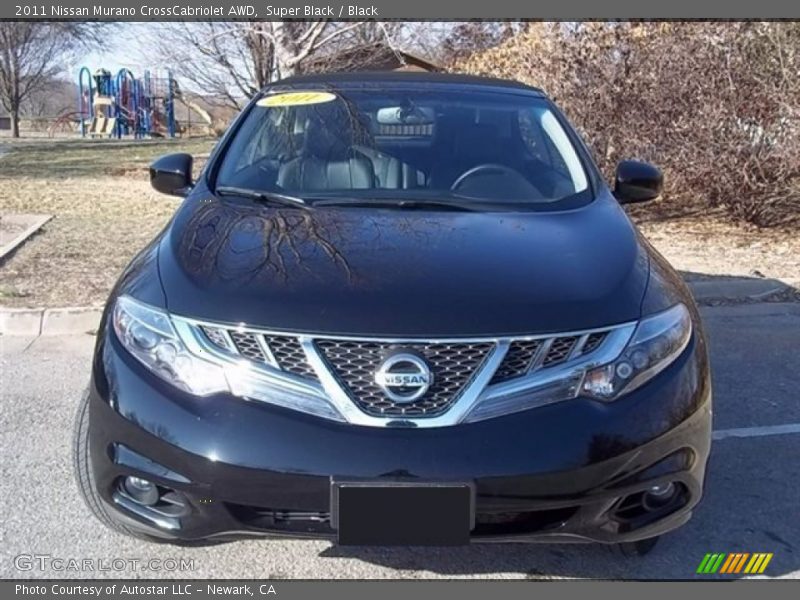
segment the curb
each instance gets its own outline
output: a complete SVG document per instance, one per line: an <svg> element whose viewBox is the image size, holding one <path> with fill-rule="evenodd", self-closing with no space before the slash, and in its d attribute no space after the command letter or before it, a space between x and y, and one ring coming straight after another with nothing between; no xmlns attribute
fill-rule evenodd
<svg viewBox="0 0 800 600"><path fill-rule="evenodd" d="M800 282L791 279L777 278L768 278L760 279L745 277L731 277L729 278L699 279L687 282L696 301L700 303L714 301L757 302L769 299L778 295L783 294L800 287Z"/></svg>
<svg viewBox="0 0 800 600"><path fill-rule="evenodd" d="M52 309L43 308L27 309L0 308L0 335L38 336L43 335L58 335L94 332L98 327L102 313L102 307L92 306L88 307L72 307Z"/></svg>

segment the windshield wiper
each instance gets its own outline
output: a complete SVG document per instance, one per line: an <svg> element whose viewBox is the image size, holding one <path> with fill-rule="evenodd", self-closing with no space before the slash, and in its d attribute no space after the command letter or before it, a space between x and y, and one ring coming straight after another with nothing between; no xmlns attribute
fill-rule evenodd
<svg viewBox="0 0 800 600"><path fill-rule="evenodd" d="M478 210L465 204L429 199L367 199L352 198L348 199L341 199L319 200L313 202L313 206L348 206L371 207L387 207L411 210L438 209L466 212L474 212Z"/></svg>
<svg viewBox="0 0 800 600"><path fill-rule="evenodd" d="M214 193L224 196L236 195L278 205L295 208L309 209L310 207L304 199L275 192L258 190L233 186L217 186Z"/></svg>

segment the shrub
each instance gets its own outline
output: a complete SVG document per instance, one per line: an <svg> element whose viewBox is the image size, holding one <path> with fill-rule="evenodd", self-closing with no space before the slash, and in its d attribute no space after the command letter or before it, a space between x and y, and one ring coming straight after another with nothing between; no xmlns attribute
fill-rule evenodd
<svg viewBox="0 0 800 600"><path fill-rule="evenodd" d="M615 164L622 158L637 158L654 162L664 170L667 184L664 201L688 209L725 207L734 217L764 226L800 223L800 23L780 22L603 23L589 22L580 24L530 23L523 31L499 45L454 63L454 70L511 78L542 87L564 110L583 135L604 173L611 178Z"/></svg>

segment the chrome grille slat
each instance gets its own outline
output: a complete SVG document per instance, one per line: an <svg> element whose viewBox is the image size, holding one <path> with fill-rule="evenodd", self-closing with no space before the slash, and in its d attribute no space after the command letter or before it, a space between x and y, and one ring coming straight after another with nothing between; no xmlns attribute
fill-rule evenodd
<svg viewBox="0 0 800 600"><path fill-rule="evenodd" d="M495 374L491 382L492 384L512 379L516 377L522 376L528 373L537 354L543 343L542 340L537 339L535 340L518 340L511 342L508 353Z"/></svg>
<svg viewBox="0 0 800 600"><path fill-rule="evenodd" d="M528 374L539 369L551 367L566 363L595 351L600 347L608 334L606 331L595 331L579 335L561 336L555 336L548 338L524 339L514 340L510 343L509 351L491 381L491 385L505 382Z"/></svg>
<svg viewBox="0 0 800 600"><path fill-rule="evenodd" d="M273 335L268 334L264 336L266 344L270 348L276 364L280 369L293 374L315 380L318 379L313 369L307 360L305 352L300 342L297 337Z"/></svg>
<svg viewBox="0 0 800 600"><path fill-rule="evenodd" d="M255 335L261 351L265 357L265 361L270 365L274 367L278 366L275 358L273 354L271 349L267 343L264 335Z"/></svg>
<svg viewBox="0 0 800 600"><path fill-rule="evenodd" d="M547 338L544 342L535 355L531 365L530 370L532 372L542 368L544 359L548 353L553 343L555 338Z"/></svg>
<svg viewBox="0 0 800 600"><path fill-rule="evenodd" d="M585 343L581 351L581 355L585 355L596 350L600 346L607 336L607 332L594 332L589 334Z"/></svg>
<svg viewBox="0 0 800 600"><path fill-rule="evenodd" d="M224 350L232 350L233 348L228 332L224 328L205 326L200 327L200 328L209 341L218 347Z"/></svg>
<svg viewBox="0 0 800 600"><path fill-rule="evenodd" d="M266 357L258 341L256 334L234 330L230 330L229 334L236 348L241 355L251 360L258 362L264 363L268 362Z"/></svg>
<svg viewBox="0 0 800 600"><path fill-rule="evenodd" d="M588 340L589 334L584 334L579 336L575 344L574 343L567 358L567 361L571 360L582 354L583 349L585 345Z"/></svg>

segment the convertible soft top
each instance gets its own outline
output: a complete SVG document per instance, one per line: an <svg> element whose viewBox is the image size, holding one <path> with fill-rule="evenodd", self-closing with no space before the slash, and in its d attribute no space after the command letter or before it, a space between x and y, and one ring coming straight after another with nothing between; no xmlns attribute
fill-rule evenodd
<svg viewBox="0 0 800 600"><path fill-rule="evenodd" d="M283 79L268 85L265 89L269 89L277 86L293 87L307 85L328 85L332 86L370 84L433 84L477 86L485 88L498 88L518 90L544 95L541 89L512 80L461 74L445 73L392 71L384 72L344 72L322 73L295 76Z"/></svg>

